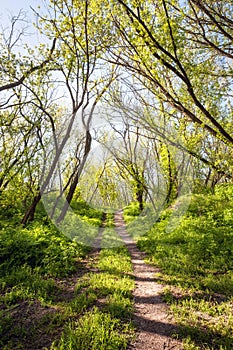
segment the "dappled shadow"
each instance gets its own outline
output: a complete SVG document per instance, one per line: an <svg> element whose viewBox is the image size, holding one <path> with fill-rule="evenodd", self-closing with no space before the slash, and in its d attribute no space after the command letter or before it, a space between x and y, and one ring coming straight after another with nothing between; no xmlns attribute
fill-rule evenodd
<svg viewBox="0 0 233 350"><path fill-rule="evenodd" d="M151 305L160 304L164 304L164 302L160 296L156 295L152 297L151 296L147 297L149 296L135 296L134 299L135 303L140 305L140 304L144 305L146 304Z"/></svg>
<svg viewBox="0 0 233 350"><path fill-rule="evenodd" d="M154 278L149 277L135 276L134 280L137 282L137 281L140 282L153 282L157 280Z"/></svg>
<svg viewBox="0 0 233 350"><path fill-rule="evenodd" d="M6 309L4 313L1 316L1 326L5 330L4 334L1 334L0 349L17 349L21 348L25 350L41 350L46 348L50 348L54 339L61 335L63 325L58 323L60 316L58 310L57 310L51 306L43 306L39 301L35 300L33 302L29 301L19 301L16 305ZM56 328L48 326L54 323L57 324Z"/></svg>
<svg viewBox="0 0 233 350"><path fill-rule="evenodd" d="M171 323L160 322L147 319L137 315L134 315L134 322L140 331L144 331L148 333L166 337L168 336L172 338L177 337L181 340L188 337L194 342L196 346L203 346L205 343L205 348L210 348L214 350L224 349L227 350L233 350L233 338L229 335L224 336L220 333L218 331L214 331L207 328L202 328L194 326L175 325Z"/></svg>
<svg viewBox="0 0 233 350"><path fill-rule="evenodd" d="M231 299L232 297L231 295L227 295L220 293L214 292L207 289L208 290L199 290L195 292L185 292L185 289L180 292L180 289L174 281L168 280L167 279L167 278L161 275L158 277L156 277L156 281L164 285L168 285L172 292L171 298L177 301L187 300L185 301L192 300L198 300L201 302L202 300L210 302L216 304L220 304L227 301Z"/></svg>
<svg viewBox="0 0 233 350"><path fill-rule="evenodd" d="M77 283L78 279L82 278L84 275L88 273L90 269L86 266L87 262L84 260L81 262L77 262L76 265L76 271L70 276L63 278L54 278L57 287L54 299L54 302L62 302L69 303L74 297L76 283Z"/></svg>
<svg viewBox="0 0 233 350"><path fill-rule="evenodd" d="M233 337L227 335L223 335L217 331L210 330L208 327L202 328L194 326L188 326L180 325L179 327L182 333L182 337L188 337L194 342L196 346L200 346L202 350L204 344L205 348L216 350L222 349L227 350L232 350L233 348Z"/></svg>
<svg viewBox="0 0 233 350"><path fill-rule="evenodd" d="M140 317L142 316L135 315L134 317L134 321L135 325L139 327L140 331L143 331L148 332L152 334L156 334L162 336L169 336L171 337L180 333L180 327L168 322L168 323L151 320L149 320L146 318Z"/></svg>
<svg viewBox="0 0 233 350"><path fill-rule="evenodd" d="M162 275L156 276L156 272L162 272L148 264L145 270L145 276L143 276L143 261L146 257L146 254L140 251L127 233L124 228L116 230L125 243L131 254L135 272L135 276L136 286L138 281L139 288L143 290L134 296L136 308L136 312L134 316L134 322L138 329L139 333L145 332L145 340L138 344L140 346L146 342L146 337L152 334L152 340L156 336L167 337L171 339L175 334L180 340L188 338L197 346L201 348L222 349L229 350L233 349L233 340L232 331L227 326L224 332L216 326L212 325L215 319L213 316L203 313L203 317L209 317L210 323L206 322L201 323L202 312L198 310L200 322L196 321L194 325L190 324L185 325L180 322L176 324L167 318L162 315L160 319L154 315L154 311L159 310L160 306L164 308L164 301L163 296L158 291L153 294L153 289L151 294L148 296L146 288L151 289L154 284L160 285L162 290L162 286L169 284L178 284L169 282ZM225 295L220 293L204 290L190 295L177 292L172 293L168 295L168 302L187 302L195 300L198 302L206 301L215 307L215 305L220 305L230 299ZM175 344L174 349L181 349L179 345ZM190 276L181 276L185 281ZM169 349L173 347L160 347ZM144 282L146 287L141 287ZM160 348L155 345L156 350ZM220 318L220 315L215 316ZM177 283L177 275L176 280Z"/></svg>
<svg viewBox="0 0 233 350"><path fill-rule="evenodd" d="M147 256L137 248L136 244L126 231L124 222L120 213L118 213L115 217L117 223L116 230L121 239L124 241L130 253L132 261L134 273L136 288L134 292L134 299L135 311L133 317L133 321L138 331L138 336L135 344L134 349L141 349L145 350L154 349L158 350L167 349L181 350L183 347L180 341L174 338L179 332L179 327L175 324L173 320L169 315L169 311L167 306L163 300L161 294L163 287L162 285L158 284L155 275L158 270L151 265L145 264L144 260Z"/></svg>

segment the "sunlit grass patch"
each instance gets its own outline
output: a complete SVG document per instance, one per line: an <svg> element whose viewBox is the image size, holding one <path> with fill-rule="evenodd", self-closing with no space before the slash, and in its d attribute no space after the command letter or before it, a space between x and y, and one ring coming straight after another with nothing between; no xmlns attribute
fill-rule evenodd
<svg viewBox="0 0 233 350"><path fill-rule="evenodd" d="M122 324L119 319L113 317L108 313L104 313L95 308L88 312L82 317L80 318L78 322L68 324L65 329L61 338L58 344L54 343L50 350L65 350L69 349L88 350L105 350L109 349L113 350L122 349L126 349L130 332L130 328L129 325Z"/></svg>
<svg viewBox="0 0 233 350"><path fill-rule="evenodd" d="M75 297L73 300L69 302L67 306L67 310L70 314L74 314L75 315L80 314L84 311L97 300L97 294L91 291L85 292L84 290L84 292L76 296Z"/></svg>
<svg viewBox="0 0 233 350"><path fill-rule="evenodd" d="M114 294L107 297L106 300L106 310L109 311L112 316L119 318L130 318L134 309L133 307L132 298L130 295L129 297L125 296L123 298L122 294L118 293L114 293Z"/></svg>
<svg viewBox="0 0 233 350"><path fill-rule="evenodd" d="M90 279L90 282L95 291L96 290L97 290L99 295L102 296L106 296L109 294L115 293L115 292L120 294L123 296L129 296L131 292L133 284L132 280L128 277L119 277L119 275L117 275L111 274L107 272L103 272L99 274L93 274Z"/></svg>
<svg viewBox="0 0 233 350"><path fill-rule="evenodd" d="M179 335L183 341L185 350L214 350L216 349L229 350L233 348L233 317L232 313L233 305L233 297L228 298L222 294L209 294L205 292L199 291L177 289L176 287L166 287L163 292L163 298L170 305L170 309L177 323L180 327Z"/></svg>
<svg viewBox="0 0 233 350"><path fill-rule="evenodd" d="M21 268L14 270L8 275L0 279L0 282L2 294L0 298L0 302L7 304L14 304L20 301L25 300L29 300L35 298L41 301L46 303L51 302L54 298L56 290L56 286L53 279L46 279L42 277L39 273L28 266L22 266Z"/></svg>
<svg viewBox="0 0 233 350"><path fill-rule="evenodd" d="M166 209L162 214L151 230L138 241L138 246L147 253L147 260L160 268L160 274L156 276L157 281L170 286L170 290L165 291L165 301L171 305L171 310L181 328L181 336L184 341L184 350L228 350L233 349L233 320L232 313L233 307L232 303L233 285L233 227L232 214L233 210L232 203L232 186L220 186L216 188L215 194L194 195L189 208L177 227L171 231L166 229L173 210L172 206ZM180 290L178 299L175 290Z"/></svg>
<svg viewBox="0 0 233 350"><path fill-rule="evenodd" d="M123 245L112 248L106 248L101 250L98 261L97 266L99 270L95 273L90 273L83 276L78 282L76 286L76 293L80 292L84 288L86 292L91 291L95 293L100 297L103 297L117 295L123 298L128 298L132 297L132 291L134 288L134 283L133 279L131 275L132 271L132 266L130 256L127 248ZM107 228L104 234L103 240L110 234ZM112 231L112 239L118 238L115 232L116 231Z"/></svg>
<svg viewBox="0 0 233 350"><path fill-rule="evenodd" d="M116 247L102 249L98 256L98 261L94 263L92 267L97 271L87 273L79 279L75 288L75 297L69 305L68 308L71 316L75 312L83 314L77 322L72 322L66 325L60 341L54 343L50 350L76 349L85 350L126 349L129 341L133 336L133 327L131 322L131 318L133 309L132 290L134 289L134 282L131 275L132 267L130 256L127 249L119 238L114 230L106 228L103 233L103 244L110 240L118 243ZM95 305L93 309L91 305ZM108 227L108 220L106 223Z"/></svg>
<svg viewBox="0 0 233 350"><path fill-rule="evenodd" d="M171 309L177 321L181 328L183 336L188 337L190 344L198 346L202 349L222 349L229 350L233 348L233 318L232 311L233 305L232 300L230 300L218 303L201 299L196 299L191 297L187 299L185 298L177 303L176 304L172 304ZM184 348L189 350L189 347Z"/></svg>
<svg viewBox="0 0 233 350"><path fill-rule="evenodd" d="M110 212L106 212L105 225L106 227L111 228L115 226L114 219L114 213Z"/></svg>
<svg viewBox="0 0 233 350"><path fill-rule="evenodd" d="M131 258L127 249L125 245L122 245L117 247L104 249L100 252L100 257L99 261L98 266L100 270L111 271L114 273L121 273L125 274L131 272L132 272L132 267Z"/></svg>

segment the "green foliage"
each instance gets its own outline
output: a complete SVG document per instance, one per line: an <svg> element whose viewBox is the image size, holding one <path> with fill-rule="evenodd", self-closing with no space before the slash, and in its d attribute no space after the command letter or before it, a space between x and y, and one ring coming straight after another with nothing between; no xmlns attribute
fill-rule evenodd
<svg viewBox="0 0 233 350"><path fill-rule="evenodd" d="M105 202L106 204L107 205L113 205L117 198L117 189L116 184L114 178L114 173L112 172L116 172L116 168L115 170L111 163L110 167L109 165L105 167L104 172L102 169L97 171L96 177L96 181L98 184L98 188L100 196L104 204Z"/></svg>
<svg viewBox="0 0 233 350"><path fill-rule="evenodd" d="M105 213L105 227L111 228L115 226L114 219L114 214L110 212L106 212L108 213Z"/></svg>
<svg viewBox="0 0 233 350"><path fill-rule="evenodd" d="M135 219L140 213L139 207L139 203L137 202L133 202L128 205L129 206L124 207L124 219L126 223L129 223Z"/></svg>
<svg viewBox="0 0 233 350"><path fill-rule="evenodd" d="M170 230L170 217L176 208L172 207L163 212L159 220L149 232L138 241L138 246L147 252L149 260L160 267L162 271L156 278L171 286L164 293L165 300L171 304L172 311L181 327L182 335L185 339L184 346L185 350L198 349L222 349L227 350L233 347L233 336L232 329L233 325L232 310L233 276L233 232L232 205L233 185L218 185L214 194L193 195L190 207L178 226L174 230Z"/></svg>
<svg viewBox="0 0 233 350"><path fill-rule="evenodd" d="M66 276L74 271L77 258L81 258L85 253L85 247L71 241L66 237L57 231L52 225L46 226L36 222L26 229L21 227L15 228L6 227L0 231L0 252L1 256L0 267L0 286L1 294L0 301L6 305L14 305L20 302L30 300L39 300L44 303L50 303L54 301L57 293L57 287L53 277L59 277Z"/></svg>
<svg viewBox="0 0 233 350"><path fill-rule="evenodd" d="M68 304L67 308L69 313L76 315L86 311L87 308L95 302L97 298L97 294L95 293L91 290L85 293L82 293L78 294L77 295L78 288L76 288L76 295L74 299Z"/></svg>
<svg viewBox="0 0 233 350"><path fill-rule="evenodd" d="M7 305L14 304L20 301L24 300L28 300L36 298L42 301L48 302L52 300L55 294L55 284L53 279L46 279L42 277L40 273L36 270L34 270L30 267L25 265L26 266L19 267L14 270L12 270L10 274L0 279L0 289L6 293L0 297L0 301Z"/></svg>
<svg viewBox="0 0 233 350"><path fill-rule="evenodd" d="M27 228L4 228L0 234L0 245L1 261L0 270L2 275L6 275L16 268L25 265L39 269L41 273L54 276L61 275L65 275L72 271L74 266L74 258L80 255L81 257L84 253L84 247L80 246L78 243L70 241L67 237L62 234L52 225L46 226L36 222Z"/></svg>
<svg viewBox="0 0 233 350"><path fill-rule="evenodd" d="M127 348L127 336L123 334L120 334L120 331L127 332L128 330L126 327L122 326L119 320L115 318L113 318L110 314L101 312L96 308L94 309L84 315L77 323L73 324L69 324L66 328L58 345L54 344L51 348L51 350L65 350L69 349L90 350L104 350L111 349L113 350L122 349L122 350Z"/></svg>
<svg viewBox="0 0 233 350"><path fill-rule="evenodd" d="M172 310L181 327L182 334L187 337L185 346L185 350L191 350L193 346L198 345L197 349L203 349L202 344L206 344L204 349L217 349L228 350L232 349L233 343L233 334L232 299L227 301L223 299L220 303L213 299L206 300L200 296L193 297L185 297L179 302L172 305Z"/></svg>
<svg viewBox="0 0 233 350"><path fill-rule="evenodd" d="M74 211L81 219L89 224L96 226L100 226L101 225L103 212L100 210L95 209L97 208L92 208L88 203L82 200L76 200L78 201L73 201L71 204L71 206Z"/></svg>
<svg viewBox="0 0 233 350"><path fill-rule="evenodd" d="M195 195L187 212L176 229L170 232L169 227L169 219L170 215L174 209L168 209L147 235L137 242L141 248L145 249L153 261L157 263L163 268L164 272L170 276L173 281L177 281L178 284L212 290L214 292L219 292L232 293L233 289L232 279L233 259L232 255L233 243L233 233L232 206L230 199L232 192L232 186L225 187L219 186L214 195Z"/></svg>
<svg viewBox="0 0 233 350"><path fill-rule="evenodd" d="M0 347L11 348L22 347L28 342L28 338L39 337L36 332L50 334L53 340L57 333L56 329L61 329L68 320L74 320L91 305L96 301L97 293L90 290L88 294L82 293L73 293L72 299L69 294L67 300L59 302L57 300L62 299L64 293L63 284L69 284L69 280L73 272L80 268L82 259L90 249L83 245L69 239L54 226L42 219L32 223L26 227L19 226L15 226L13 220L9 225L6 220L2 221L2 228L0 232L0 301L3 307L1 315L0 335L2 339L0 343ZM83 205L83 210L82 214L87 216L91 220L93 215L99 220L100 214L87 208ZM32 316L34 319L28 330L27 321L29 309L32 304ZM41 315L36 314L40 308L45 309L45 321ZM46 322L46 331L42 328ZM18 307L20 315L17 314ZM55 312L56 308L60 312ZM13 319L17 317L17 322ZM34 303L37 307L33 308ZM95 227L91 226L96 231Z"/></svg>
<svg viewBox="0 0 233 350"><path fill-rule="evenodd" d="M159 217L159 210L155 211L153 207L149 203L144 206L144 209L142 213L141 211L139 216L138 212L139 213L138 205L134 203L131 203L130 205L124 208L123 217L124 215L124 221L126 222L127 226L127 230L128 232L133 238L136 241L151 229L152 228Z"/></svg>

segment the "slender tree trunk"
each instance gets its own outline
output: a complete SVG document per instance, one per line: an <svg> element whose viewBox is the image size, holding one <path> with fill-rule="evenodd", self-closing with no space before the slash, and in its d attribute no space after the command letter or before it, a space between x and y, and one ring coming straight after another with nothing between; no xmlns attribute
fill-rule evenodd
<svg viewBox="0 0 233 350"><path fill-rule="evenodd" d="M72 116L64 137L60 145L56 150L56 154L52 163L49 171L42 185L41 184L40 192L35 196L31 205L26 212L21 222L22 224L26 224L29 220L33 220L35 211L38 204L45 190L48 185L56 167L58 163L59 159L60 156L70 135L75 118L78 108L73 110Z"/></svg>
<svg viewBox="0 0 233 350"><path fill-rule="evenodd" d="M168 187L167 194L165 200L165 202L168 206L170 204L171 200L176 199L178 195L178 190L176 185L176 193L175 198L172 197L173 191L175 184L175 176L173 175L172 164L171 155L169 150L167 148L168 164Z"/></svg>
<svg viewBox="0 0 233 350"><path fill-rule="evenodd" d="M212 171L212 170L213 169L209 168L207 176L205 180L205 187L208 187L208 185Z"/></svg>
<svg viewBox="0 0 233 350"><path fill-rule="evenodd" d="M64 220L62 219L64 219L71 202L75 192L77 186L79 181L80 176L82 172L87 159L88 155L90 151L91 147L92 138L90 133L88 129L86 132L86 136L85 149L83 159L75 176L70 186L69 191L67 195L65 203L62 209L61 213L56 222L58 224Z"/></svg>
<svg viewBox="0 0 233 350"><path fill-rule="evenodd" d="M30 206L26 212L21 222L21 224L25 225L28 221L33 221L34 219L35 211L37 206L40 201L41 197L41 193L39 192L34 198Z"/></svg>
<svg viewBox="0 0 233 350"><path fill-rule="evenodd" d="M139 205L139 209L141 213L142 212L144 208L143 197L143 190L141 190L139 189L136 194L136 198Z"/></svg>

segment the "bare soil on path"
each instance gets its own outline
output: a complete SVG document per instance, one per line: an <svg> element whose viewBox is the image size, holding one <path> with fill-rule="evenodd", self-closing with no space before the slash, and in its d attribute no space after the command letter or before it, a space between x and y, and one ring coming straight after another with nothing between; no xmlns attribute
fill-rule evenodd
<svg viewBox="0 0 233 350"><path fill-rule="evenodd" d="M149 265L144 262L145 254L138 249L135 243L126 231L126 227L123 218L122 211L115 212L115 227L117 232L128 248L132 258L133 269L136 285L133 295L134 295L135 311L133 321L137 328L137 334L136 341L130 345L129 349L142 350L183 350L182 342L175 338L175 335L178 334L178 329L169 311L168 305L163 300L161 294L164 286L156 282L155 275L159 270L154 267Z"/></svg>

